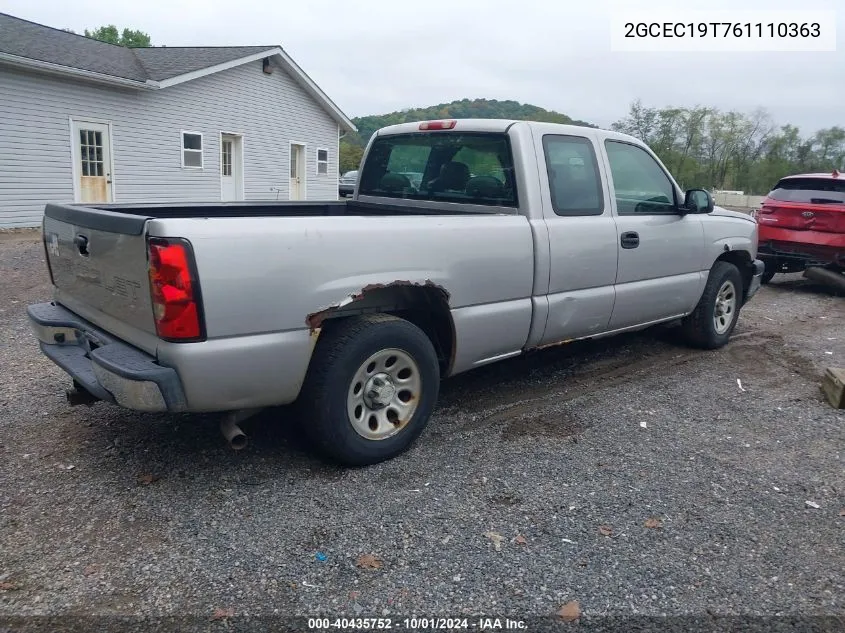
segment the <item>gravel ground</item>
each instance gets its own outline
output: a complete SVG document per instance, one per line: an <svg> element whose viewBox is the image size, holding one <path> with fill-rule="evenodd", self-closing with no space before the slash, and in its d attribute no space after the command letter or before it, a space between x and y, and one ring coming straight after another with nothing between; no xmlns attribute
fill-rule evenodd
<svg viewBox="0 0 845 633"><path fill-rule="evenodd" d="M139 414L104 404L70 409L63 397L68 378L41 355L25 321L24 305L50 297L41 248L32 232L0 233L0 365L6 372L0 387L0 631L58 627L34 616L62 616L88 630L117 630L121 616L185 616L184 620L149 620L146 629L231 630L251 616L321 615L393 618L395 628L404 616L473 616L521 618L532 631L548 626L563 603L578 601L582 627L606 621L664 629L684 615L687 630L713 616L758 617L766 630L800 616L802 625L840 631L845 613L843 530L845 526L845 413L825 404L818 385L825 366L845 366L845 300L794 275L777 277L744 309L733 343L718 352L699 352L676 343L672 331L659 330L551 349L481 369L445 382L441 404L421 440L404 457L367 469L345 470L317 461L300 438L297 421L284 410L265 413L243 425L252 440L249 449L235 454L224 445L213 417ZM360 555L376 557L375 570L356 567Z"/></svg>

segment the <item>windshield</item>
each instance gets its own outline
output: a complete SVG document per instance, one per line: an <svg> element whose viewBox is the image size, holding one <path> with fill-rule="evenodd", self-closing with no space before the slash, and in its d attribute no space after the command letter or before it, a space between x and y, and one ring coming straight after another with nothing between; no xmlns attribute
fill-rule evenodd
<svg viewBox="0 0 845 633"><path fill-rule="evenodd" d="M353 180L357 179L358 172L357 171L349 171L343 174L342 179L347 180Z"/></svg>
<svg viewBox="0 0 845 633"><path fill-rule="evenodd" d="M783 178L767 196L772 199L779 201L815 204L845 204L845 180L836 180L832 178Z"/></svg>
<svg viewBox="0 0 845 633"><path fill-rule="evenodd" d="M507 134L491 133L426 132L378 137L373 141L363 167L359 195L512 207L518 206L510 144Z"/></svg>

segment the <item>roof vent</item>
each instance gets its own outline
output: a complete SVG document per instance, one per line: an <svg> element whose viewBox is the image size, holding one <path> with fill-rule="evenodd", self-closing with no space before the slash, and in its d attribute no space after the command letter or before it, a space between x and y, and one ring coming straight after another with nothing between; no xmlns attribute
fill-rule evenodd
<svg viewBox="0 0 845 633"><path fill-rule="evenodd" d="M270 75L268 74L272 74L273 70L271 65L270 62L270 58L268 57L264 57L262 63L262 68L264 73Z"/></svg>

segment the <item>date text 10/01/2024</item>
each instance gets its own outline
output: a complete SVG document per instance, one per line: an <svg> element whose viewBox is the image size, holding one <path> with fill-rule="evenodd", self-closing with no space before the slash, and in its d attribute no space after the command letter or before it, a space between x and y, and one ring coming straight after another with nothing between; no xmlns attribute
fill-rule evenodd
<svg viewBox="0 0 845 633"><path fill-rule="evenodd" d="M414 617L395 620L391 618L308 618L308 630L390 630L394 629L413 630L440 630L444 631L459 630L492 631L505 630L527 630L526 622L517 619L484 617L472 619L468 618L420 618Z"/></svg>

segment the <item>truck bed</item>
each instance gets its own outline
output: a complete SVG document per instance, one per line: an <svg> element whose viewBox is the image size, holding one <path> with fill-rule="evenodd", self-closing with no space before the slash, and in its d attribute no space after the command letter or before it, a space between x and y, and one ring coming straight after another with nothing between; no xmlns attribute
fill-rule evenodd
<svg viewBox="0 0 845 633"><path fill-rule="evenodd" d="M66 204L47 204L45 211L46 216L74 225L113 232L140 235L146 221L152 219L193 218L276 217L361 216L400 215L456 215L501 214L501 210L467 209L467 205L444 204L439 206L421 205L408 201L397 203L366 203L354 201L240 201L234 202L185 203ZM89 213L92 209L101 211L95 214Z"/></svg>

